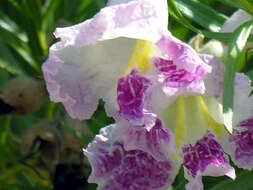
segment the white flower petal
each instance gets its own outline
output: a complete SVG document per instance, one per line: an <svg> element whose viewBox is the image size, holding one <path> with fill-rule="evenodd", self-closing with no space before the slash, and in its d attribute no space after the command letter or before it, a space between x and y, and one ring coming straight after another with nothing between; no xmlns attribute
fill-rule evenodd
<svg viewBox="0 0 253 190"><path fill-rule="evenodd" d="M251 18L252 20L252 16L246 12L240 9L234 13L233 14L224 24L221 29L220 32L232 32L238 27L245 22L250 20ZM251 34L253 32L252 30Z"/></svg>

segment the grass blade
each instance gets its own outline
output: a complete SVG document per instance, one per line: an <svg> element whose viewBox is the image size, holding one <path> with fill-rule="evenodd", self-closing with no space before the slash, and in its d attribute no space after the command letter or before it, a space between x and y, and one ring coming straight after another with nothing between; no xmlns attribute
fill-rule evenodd
<svg viewBox="0 0 253 190"><path fill-rule="evenodd" d="M226 21L227 17L208 6L199 2L200 1L194 0L176 0L176 3L181 12L189 18L205 28L211 31L218 32L225 21Z"/></svg>

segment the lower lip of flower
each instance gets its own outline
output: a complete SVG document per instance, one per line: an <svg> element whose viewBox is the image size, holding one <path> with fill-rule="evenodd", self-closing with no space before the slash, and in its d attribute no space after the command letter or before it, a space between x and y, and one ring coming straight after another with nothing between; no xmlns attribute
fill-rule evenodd
<svg viewBox="0 0 253 190"><path fill-rule="evenodd" d="M176 144L179 149L182 145L189 144L194 144L197 140L205 134L208 129L214 132L218 137L224 133L225 129L222 120L222 108L218 101L211 97L187 95L188 96L180 96L170 105L167 108L162 114L162 118L167 126L172 129L175 135Z"/></svg>

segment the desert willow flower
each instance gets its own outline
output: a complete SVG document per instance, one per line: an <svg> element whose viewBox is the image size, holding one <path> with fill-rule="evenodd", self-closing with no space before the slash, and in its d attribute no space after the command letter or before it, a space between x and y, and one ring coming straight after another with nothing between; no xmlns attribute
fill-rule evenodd
<svg viewBox="0 0 253 190"><path fill-rule="evenodd" d="M62 102L70 115L75 118L82 119L90 118L97 107L99 98L104 100L107 114L114 117L115 124L102 128L100 132L84 151L92 166L92 172L89 178L89 182L98 183L98 190L135 190L158 190L167 189L173 182L181 164L183 164L185 176L190 182L185 186L189 190L203 189L202 175L217 176L226 175L234 179L235 171L230 165L225 152L229 152L232 156L240 146L236 138L241 138L241 132L231 138L224 128L222 113L222 93L224 70L224 65L214 56L197 53L188 45L175 38L167 29L167 0L129 0L125 1L111 0L106 7L102 9L92 18L80 24L69 27L56 29L55 35L62 40L51 46L49 57L42 67L50 96L53 101ZM251 102L252 98L248 96L251 90L249 78L242 74L236 74L235 85L234 127L248 125L252 123L246 119L253 117ZM241 153L241 157L233 160L237 163L247 158Z"/></svg>

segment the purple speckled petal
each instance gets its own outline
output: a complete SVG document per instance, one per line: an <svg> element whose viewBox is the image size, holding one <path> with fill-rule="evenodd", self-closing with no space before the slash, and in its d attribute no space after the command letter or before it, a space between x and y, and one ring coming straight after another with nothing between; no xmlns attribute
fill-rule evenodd
<svg viewBox="0 0 253 190"><path fill-rule="evenodd" d="M239 127L251 129L253 128L253 117L251 118L250 118L240 122L239 125Z"/></svg>
<svg viewBox="0 0 253 190"><path fill-rule="evenodd" d="M177 68L178 70L183 69L190 73L195 73L197 69L200 65L202 67L203 71L202 75L206 74L211 72L211 67L201 60L200 55L187 44L182 42L171 35L167 34L168 35L163 35L161 39L157 42L157 46L161 49L162 53L166 55L169 59L173 61L173 63Z"/></svg>
<svg viewBox="0 0 253 190"><path fill-rule="evenodd" d="M173 154L178 152L177 148L176 148L174 140L174 136L170 130L161 123L163 122L154 115L150 114L146 114L144 119L154 121L151 125L151 123L147 123L141 126L134 126L129 123L125 122L120 122L122 123L118 131L118 135L121 136L122 140L123 140L125 149L128 150L138 149L148 153L149 154L153 156L156 160L163 161L169 159L169 152Z"/></svg>
<svg viewBox="0 0 253 190"><path fill-rule="evenodd" d="M180 41L168 33L167 35L163 35L161 39L157 43L157 45L160 49L164 57L154 57L152 60L157 70L157 79L161 86L164 92L168 96L177 96L188 93L189 94L205 94L205 87L203 81L205 75L211 72L211 67L203 61L197 53L188 45Z"/></svg>
<svg viewBox="0 0 253 190"><path fill-rule="evenodd" d="M94 140L88 146L84 151L84 153L88 158L92 166L92 172L89 178L89 182L98 183L98 190L127 190L131 189L135 190L166 190L173 181L175 177L178 170L174 165L172 161L168 159L163 161L159 161L146 152L139 150L126 150L123 143L115 134L117 127L116 125L112 125L101 129L100 134L96 136Z"/></svg>
<svg viewBox="0 0 253 190"><path fill-rule="evenodd" d="M160 33L167 30L167 0L161 0L157 1L149 0L133 0L119 3L115 1L103 9L92 18L80 24L69 27L61 28L57 28L54 35L61 40L54 44L50 49L49 57L42 67L43 72L51 100L58 102L62 102L68 112L73 118L84 119L90 118L96 108L98 103L98 99L102 98L106 101L110 101L110 109L117 108L116 99L109 98L109 96L116 97L116 92L117 81L123 74L130 58L136 41L135 39L142 39L157 42L160 38Z"/></svg>
<svg viewBox="0 0 253 190"><path fill-rule="evenodd" d="M229 165L229 161L224 153L223 149L216 139L214 134L212 132L208 131L204 137L195 143L194 147L192 144L183 147L183 156L184 160L183 161L185 173L185 177L189 180L188 186L186 186L187 190L195 190L194 188L201 190L203 189L203 185L201 181L201 176L219 176L226 175L234 179L235 177L235 172L234 168Z"/></svg>
<svg viewBox="0 0 253 190"><path fill-rule="evenodd" d="M172 96L176 96L187 93L199 93L203 94L205 88L203 85L203 81L200 80L201 78L204 74L206 72L203 67L199 66L196 69L194 73L191 73L184 69L178 69L177 67L172 60L169 60L161 58L155 57L157 58L153 58L153 62L156 68L158 73L158 77L157 79L161 84L161 86L163 90L167 95Z"/></svg>
<svg viewBox="0 0 253 190"><path fill-rule="evenodd" d="M147 100L147 99L150 95L151 86L152 84L150 80L140 75L136 69L133 69L131 73L130 74L126 76L121 78L118 83L118 87L117 90L118 94L118 98L117 98L120 110L120 114L125 118L137 124L143 124L144 114L145 105L144 104Z"/></svg>
<svg viewBox="0 0 253 190"><path fill-rule="evenodd" d="M241 168L248 169L252 169L253 167L253 117L249 119L245 120L238 124L240 125L237 127L242 129L240 130L241 131L237 130L234 131L234 135L229 137L228 147L229 145L231 149L228 149L228 153L230 154L232 159L237 166Z"/></svg>

